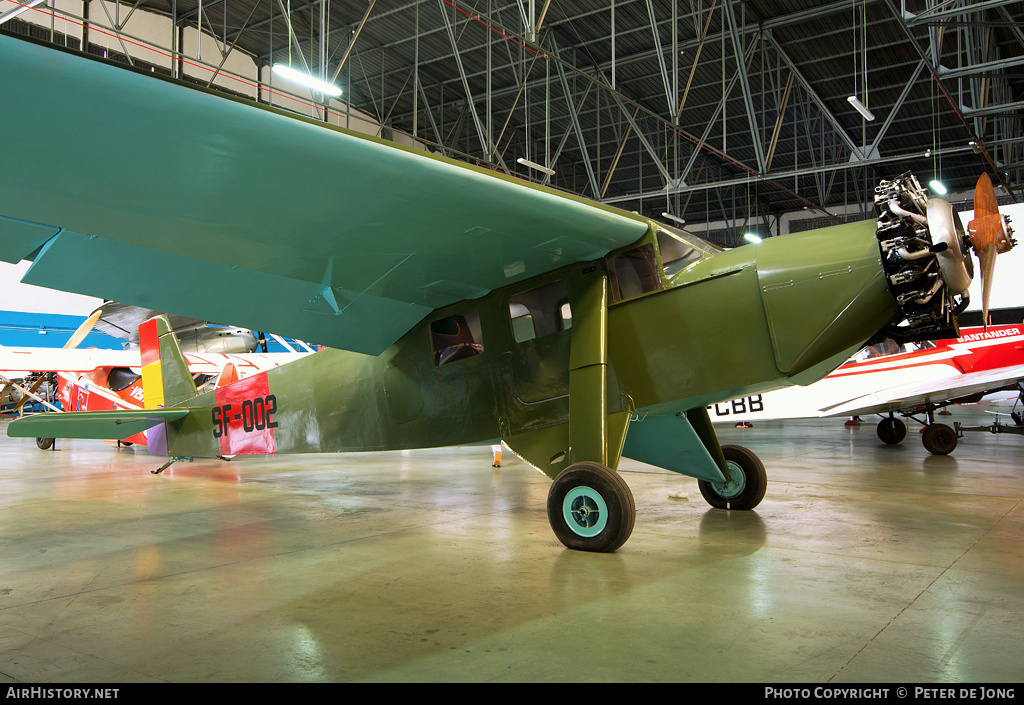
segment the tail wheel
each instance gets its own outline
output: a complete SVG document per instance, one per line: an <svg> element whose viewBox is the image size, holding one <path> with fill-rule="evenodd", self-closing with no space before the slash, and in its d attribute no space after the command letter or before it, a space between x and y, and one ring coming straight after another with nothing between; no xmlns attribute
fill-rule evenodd
<svg viewBox="0 0 1024 705"><path fill-rule="evenodd" d="M881 419L876 428L876 432L880 440L889 445L897 445L905 439L907 432L906 425L899 419L891 417Z"/></svg>
<svg viewBox="0 0 1024 705"><path fill-rule="evenodd" d="M953 451L957 445L957 436L955 431L950 427L944 424L930 424L925 429L922 437L922 441L926 449L931 453L937 455L947 455Z"/></svg>
<svg viewBox="0 0 1024 705"><path fill-rule="evenodd" d="M49 449L54 445L55 439L53 438L36 438L36 443L37 447L41 450L45 450Z"/></svg>
<svg viewBox="0 0 1024 705"><path fill-rule="evenodd" d="M765 494L767 485L767 475L763 464L755 454L743 446L726 445L721 447L729 469L730 478L724 482L713 482L698 480L698 486L702 495L711 506L724 509L749 510L757 506L762 500Z"/></svg>
<svg viewBox="0 0 1024 705"><path fill-rule="evenodd" d="M560 541L569 549L598 552L616 551L629 538L634 526L636 513L634 499L628 486L619 474L601 464L587 461L574 464L562 471L551 485L547 502L548 518L554 532Z"/></svg>

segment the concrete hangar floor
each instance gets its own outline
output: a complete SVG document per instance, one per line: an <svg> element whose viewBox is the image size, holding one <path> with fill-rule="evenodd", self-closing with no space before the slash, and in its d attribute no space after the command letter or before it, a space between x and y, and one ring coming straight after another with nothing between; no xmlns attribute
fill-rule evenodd
<svg viewBox="0 0 1024 705"><path fill-rule="evenodd" d="M95 441L58 441L57 451L38 451L32 439L10 439L0 422L0 683L406 681L676 681L766 683L1001 683L1024 681L1021 641L1024 617L1024 438L968 433L951 456L928 455L912 430L902 446L886 447L877 439L872 421L847 429L840 420L758 423L753 429L718 428L724 442L745 444L759 454L770 472L767 497L753 513L710 509L692 480L625 460L621 469L636 498L638 517L632 538L614 555L566 551L551 533L544 510L549 481L505 452L503 467L492 470L489 447L393 453L271 457L175 464L161 476L149 474L160 462L142 451Z"/></svg>

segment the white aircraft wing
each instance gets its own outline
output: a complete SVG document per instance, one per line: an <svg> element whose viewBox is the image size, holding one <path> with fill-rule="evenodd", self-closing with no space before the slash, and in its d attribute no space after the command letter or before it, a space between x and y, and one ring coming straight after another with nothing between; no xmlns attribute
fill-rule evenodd
<svg viewBox="0 0 1024 705"><path fill-rule="evenodd" d="M0 372L11 377L22 377L32 372L82 372L89 371L102 367L121 367L138 368L141 364L139 350L78 349L66 348L20 348L2 347L0 351Z"/></svg>
<svg viewBox="0 0 1024 705"><path fill-rule="evenodd" d="M5 376L14 378L23 377L32 372L84 372L106 367L141 368L140 350L73 349L69 348L18 348L0 347L0 370ZM192 374L219 374L227 362L233 363L241 377L282 365L302 357L309 353L264 353L232 354L210 353L183 353Z"/></svg>
<svg viewBox="0 0 1024 705"><path fill-rule="evenodd" d="M832 404L821 409L821 416L849 416L910 410L931 403L939 403L975 394L996 391L1024 380L1024 365L1017 365L998 369L959 374L950 374L944 377L888 387Z"/></svg>

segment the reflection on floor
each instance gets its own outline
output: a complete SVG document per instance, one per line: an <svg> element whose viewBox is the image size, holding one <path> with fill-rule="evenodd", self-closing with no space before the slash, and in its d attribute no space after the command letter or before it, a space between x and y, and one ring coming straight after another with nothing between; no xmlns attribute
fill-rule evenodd
<svg viewBox="0 0 1024 705"><path fill-rule="evenodd" d="M894 448L879 443L872 420L850 429L840 420L760 423L749 429L719 428L723 443L744 444L760 455L770 473L768 495L755 512L729 513L706 506L693 480L624 460L621 469L636 498L638 517L633 537L614 555L566 552L549 529L544 508L549 480L505 452L503 467L494 470L489 446L409 452L208 460L176 464L160 476L149 474L161 463L141 450L92 441L59 441L55 451L39 452L32 439L0 438L0 683L33 682L563 681L916 682L1020 682L1024 677L1020 646L1024 615L1024 437L968 433L952 456L930 456L913 436Z"/></svg>

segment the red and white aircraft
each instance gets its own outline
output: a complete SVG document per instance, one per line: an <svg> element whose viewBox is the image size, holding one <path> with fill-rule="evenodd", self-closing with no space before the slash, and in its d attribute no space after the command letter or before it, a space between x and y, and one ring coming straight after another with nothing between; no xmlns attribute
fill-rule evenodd
<svg viewBox="0 0 1024 705"><path fill-rule="evenodd" d="M22 393L40 401L54 411L88 411L137 410L145 407L140 374L141 358L139 350L117 350L58 348L18 348L0 347L0 374L9 380L49 373L54 379L62 409L57 409L35 394L35 387L29 389L15 385ZM197 385L204 381L219 386L287 363L310 353L183 353L190 372L197 380ZM37 445L44 449L52 445L54 439L37 439ZM146 442L142 434L122 439L127 442Z"/></svg>
<svg viewBox="0 0 1024 705"><path fill-rule="evenodd" d="M887 414L877 426L878 438L889 444L897 444L906 437L906 425L895 414L911 418L918 414L925 414L922 442L932 454L948 454L955 449L960 430L934 421L934 409L1002 390L1012 390L1024 399L1024 324L963 328L961 338L936 341L936 345L907 352L890 352L873 348L866 349L819 382L805 387L792 387L742 399L719 403L708 407L713 422L748 422L758 420L834 417ZM1014 414L1014 425L985 427L994 432L1024 433L1020 414Z"/></svg>

